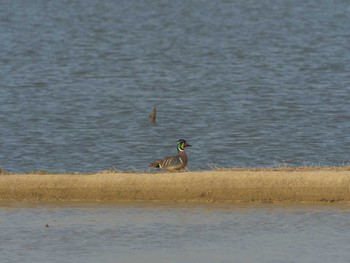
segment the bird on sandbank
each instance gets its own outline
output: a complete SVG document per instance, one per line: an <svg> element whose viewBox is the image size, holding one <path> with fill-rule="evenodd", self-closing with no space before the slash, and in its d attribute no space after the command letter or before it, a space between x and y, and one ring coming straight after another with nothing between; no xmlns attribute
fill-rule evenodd
<svg viewBox="0 0 350 263"><path fill-rule="evenodd" d="M186 167L188 160L187 156L184 150L185 146L186 147L192 146L187 143L185 139L179 139L177 143L177 146L178 154L174 156L169 156L162 159L157 160L149 164L148 167L154 167L170 171L176 170L180 170Z"/></svg>

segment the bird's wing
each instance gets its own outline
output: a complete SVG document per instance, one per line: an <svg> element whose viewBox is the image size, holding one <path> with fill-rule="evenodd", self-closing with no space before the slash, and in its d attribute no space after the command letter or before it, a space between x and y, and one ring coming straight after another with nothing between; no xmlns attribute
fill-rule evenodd
<svg viewBox="0 0 350 263"><path fill-rule="evenodd" d="M179 167L183 165L183 161L181 157L179 156L168 156L164 158L163 158L150 163L148 166L151 167L155 167L167 169L165 168L169 167Z"/></svg>
<svg viewBox="0 0 350 263"><path fill-rule="evenodd" d="M164 158L163 164L162 162L162 166L163 168L170 167L176 167L181 166L183 165L183 161L181 157L179 156L170 156L172 157Z"/></svg>

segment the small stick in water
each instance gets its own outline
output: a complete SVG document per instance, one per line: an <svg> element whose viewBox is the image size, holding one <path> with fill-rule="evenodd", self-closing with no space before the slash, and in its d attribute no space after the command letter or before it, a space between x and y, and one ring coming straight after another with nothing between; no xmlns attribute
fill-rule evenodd
<svg viewBox="0 0 350 263"><path fill-rule="evenodd" d="M149 115L149 119L151 124L155 124L156 120L156 106L155 104L152 110Z"/></svg>

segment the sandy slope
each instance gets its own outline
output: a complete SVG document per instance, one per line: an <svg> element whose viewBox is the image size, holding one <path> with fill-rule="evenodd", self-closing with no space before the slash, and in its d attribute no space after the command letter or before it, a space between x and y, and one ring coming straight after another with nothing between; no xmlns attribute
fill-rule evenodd
<svg viewBox="0 0 350 263"><path fill-rule="evenodd" d="M0 201L134 201L138 200L147 201L188 202L350 202L350 167L336 168L321 168L315 169L311 168L275 169L236 169L201 171L151 173L147 172L119 172L107 171L91 174L60 174L38 173L14 174L0 174Z"/></svg>

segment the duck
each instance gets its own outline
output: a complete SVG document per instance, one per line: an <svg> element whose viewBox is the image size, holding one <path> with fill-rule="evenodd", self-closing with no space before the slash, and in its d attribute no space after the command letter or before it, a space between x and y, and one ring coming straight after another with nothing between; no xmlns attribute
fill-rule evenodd
<svg viewBox="0 0 350 263"><path fill-rule="evenodd" d="M177 143L177 148L178 154L174 156L169 156L152 162L147 166L149 167L153 167L158 168L169 171L180 170L186 167L188 160L187 156L184 150L185 147L189 147L192 145L189 145L185 139L179 139Z"/></svg>

